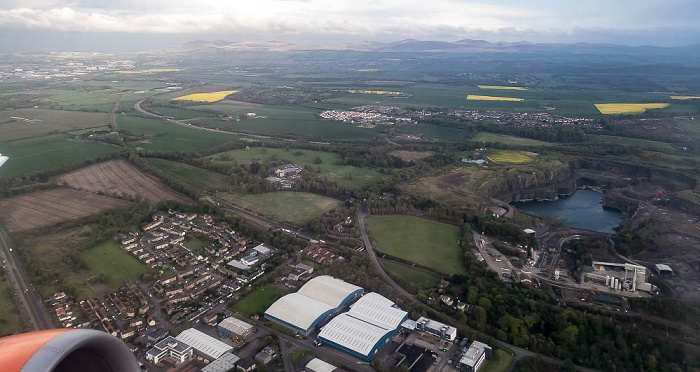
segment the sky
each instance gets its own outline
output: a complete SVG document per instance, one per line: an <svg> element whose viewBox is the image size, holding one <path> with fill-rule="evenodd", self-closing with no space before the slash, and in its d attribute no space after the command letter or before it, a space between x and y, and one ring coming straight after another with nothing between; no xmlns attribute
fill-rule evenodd
<svg viewBox="0 0 700 372"><path fill-rule="evenodd" d="M700 44L700 23L696 20L700 12L700 0L506 0L484 1L436 0L132 0L1 0L0 5L0 51L74 50L133 51L176 46L191 40L266 41L270 40L331 46L349 42L374 41L391 42L411 38L423 40L455 41L467 38L491 41L573 42L611 43L629 45L679 46Z"/></svg>

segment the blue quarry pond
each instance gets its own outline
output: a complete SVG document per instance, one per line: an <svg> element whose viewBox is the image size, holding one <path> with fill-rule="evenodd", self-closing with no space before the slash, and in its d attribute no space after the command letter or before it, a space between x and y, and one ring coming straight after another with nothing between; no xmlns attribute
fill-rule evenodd
<svg viewBox="0 0 700 372"><path fill-rule="evenodd" d="M570 196L562 197L555 201L537 201L519 202L511 203L518 209L531 212L541 216L550 217L557 217L565 219L564 224L568 226L606 233L614 233L613 228L619 226L621 219L621 212L615 209L607 208L603 207L600 203L603 198L603 194L590 190L585 189L578 190Z"/></svg>

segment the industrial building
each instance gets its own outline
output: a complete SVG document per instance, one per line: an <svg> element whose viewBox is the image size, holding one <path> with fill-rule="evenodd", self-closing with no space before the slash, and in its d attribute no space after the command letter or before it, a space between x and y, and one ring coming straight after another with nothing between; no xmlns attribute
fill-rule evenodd
<svg viewBox="0 0 700 372"><path fill-rule="evenodd" d="M613 290L625 290L633 292L637 290L641 290L651 292L655 290L656 287L646 281L647 269L642 266L625 263L625 264L594 261L592 263L593 271L585 274L586 279L603 284Z"/></svg>
<svg viewBox="0 0 700 372"><path fill-rule="evenodd" d="M667 277L672 277L673 275L673 270L669 265L665 264L656 264L655 267L655 271L660 275L658 276Z"/></svg>
<svg viewBox="0 0 700 372"><path fill-rule="evenodd" d="M337 370L337 367L322 360L317 358L314 358L306 364L304 371L307 372L332 372Z"/></svg>
<svg viewBox="0 0 700 372"><path fill-rule="evenodd" d="M378 350L382 348L390 338L396 334L400 325L408 318L408 313L395 307L392 301L376 293L368 293L353 304L348 312L338 315L322 328L317 340L322 344L331 346L365 361L372 359Z"/></svg>
<svg viewBox="0 0 700 372"><path fill-rule="evenodd" d="M214 338L200 331L193 328L190 328L185 330L176 337L177 340L189 345L200 354L204 357L212 360L220 358L223 355L233 349L233 347Z"/></svg>
<svg viewBox="0 0 700 372"><path fill-rule="evenodd" d="M192 359L193 353L193 349L190 345L171 336L167 336L146 353L146 359L151 363L156 364L167 358L173 359L178 364L182 363L185 361Z"/></svg>
<svg viewBox="0 0 700 372"><path fill-rule="evenodd" d="M458 364L458 370L465 372L477 372L479 368L485 360L491 359L492 353L492 348L488 345L475 340L467 351L462 356Z"/></svg>
<svg viewBox="0 0 700 372"><path fill-rule="evenodd" d="M219 323L217 327L219 334L221 338L230 338L232 339L237 337L242 339L246 337L254 332L255 328L254 326L246 322L233 317L229 317L224 319Z"/></svg>
<svg viewBox="0 0 700 372"><path fill-rule="evenodd" d="M420 317L416 323L416 329L419 331L431 334L436 336L440 338L451 342L454 341L457 335L457 331L456 328L444 324L424 317Z"/></svg>
<svg viewBox="0 0 700 372"><path fill-rule="evenodd" d="M227 372L233 369L236 365L240 358L234 354L230 353L224 353L222 356L201 369L201 372Z"/></svg>
<svg viewBox="0 0 700 372"><path fill-rule="evenodd" d="M305 335L311 333L315 328L319 324L353 300L363 292L362 288L329 276L319 276L312 279L300 288L298 292L286 295L276 301L264 313L265 318L283 325Z"/></svg>

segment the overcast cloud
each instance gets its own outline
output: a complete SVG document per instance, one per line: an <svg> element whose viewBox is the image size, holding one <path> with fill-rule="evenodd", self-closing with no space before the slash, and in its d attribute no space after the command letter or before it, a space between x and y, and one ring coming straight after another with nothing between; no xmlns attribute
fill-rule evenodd
<svg viewBox="0 0 700 372"><path fill-rule="evenodd" d="M476 38L491 41L576 42L605 42L638 45L648 44L672 46L700 43L700 25L695 18L700 12L700 2L692 0L638 1L618 0L556 1L534 0L527 1L505 0L486 2L449 0L268 0L243 1L197 0L129 0L121 1L87 0L64 1L50 0L3 0L0 4L0 33L4 36L16 35L21 41L33 37L41 38L83 34L105 39L118 36L149 35L153 41L181 42L194 39L216 38L234 41L249 40L280 40L298 43L302 42L330 45L351 41L395 41L407 38L450 41L466 38ZM13 49L20 46L18 40L2 39L0 49Z"/></svg>

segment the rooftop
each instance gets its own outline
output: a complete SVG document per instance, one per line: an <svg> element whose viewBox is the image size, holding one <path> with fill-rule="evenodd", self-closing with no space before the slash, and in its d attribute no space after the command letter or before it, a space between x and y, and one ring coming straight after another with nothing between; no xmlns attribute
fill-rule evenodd
<svg viewBox="0 0 700 372"><path fill-rule="evenodd" d="M230 353L224 353L223 355L206 366L201 369L201 372L227 372L231 370L236 364L240 359L239 357L234 354Z"/></svg>
<svg viewBox="0 0 700 372"><path fill-rule="evenodd" d="M266 315L276 318L292 325L300 329L305 330L309 329L316 320L325 313L334 309L334 307L299 293L292 293L284 296L272 304L265 312Z"/></svg>
<svg viewBox="0 0 700 372"><path fill-rule="evenodd" d="M362 291L362 288L338 279L326 275L322 275L312 279L299 289L298 293L314 299L336 308L340 306L347 298L350 295L356 291Z"/></svg>
<svg viewBox="0 0 700 372"><path fill-rule="evenodd" d="M352 317L346 312L335 317L326 325L322 329L318 337L334 343L365 356L369 355L377 343L389 332L388 330L362 320Z"/></svg>
<svg viewBox="0 0 700 372"><path fill-rule="evenodd" d="M234 348L219 340L193 328L188 328L177 336L176 339L192 346L197 351L214 359L221 357L225 353L232 350Z"/></svg>

